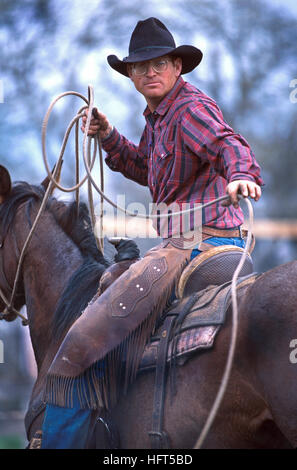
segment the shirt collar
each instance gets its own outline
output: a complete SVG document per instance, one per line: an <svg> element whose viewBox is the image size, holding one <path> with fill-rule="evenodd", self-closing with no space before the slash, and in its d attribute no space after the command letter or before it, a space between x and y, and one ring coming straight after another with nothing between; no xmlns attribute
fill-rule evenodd
<svg viewBox="0 0 297 470"><path fill-rule="evenodd" d="M162 116L166 114L172 103L173 102L174 102L185 83L182 77L180 76L173 87L170 91L164 98L161 102L156 109L154 113L157 114L162 115ZM147 116L152 113L151 112L148 106L147 106L142 115Z"/></svg>

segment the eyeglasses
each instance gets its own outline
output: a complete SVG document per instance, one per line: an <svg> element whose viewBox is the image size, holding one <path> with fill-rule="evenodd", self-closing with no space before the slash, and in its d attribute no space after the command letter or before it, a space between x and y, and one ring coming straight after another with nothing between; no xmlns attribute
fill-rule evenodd
<svg viewBox="0 0 297 470"><path fill-rule="evenodd" d="M171 60L168 58L163 58L161 59L157 59L143 62L135 63L132 66L132 70L135 75L139 76L144 75L146 74L148 70L150 65L151 65L153 70L157 73L161 73L167 70L168 66L168 64Z"/></svg>

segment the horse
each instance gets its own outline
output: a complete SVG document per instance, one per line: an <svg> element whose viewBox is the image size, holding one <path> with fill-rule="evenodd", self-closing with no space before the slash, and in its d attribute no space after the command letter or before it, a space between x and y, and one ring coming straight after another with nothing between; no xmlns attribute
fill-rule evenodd
<svg viewBox="0 0 297 470"><path fill-rule="evenodd" d="M295 312L296 296L297 261L292 261L261 274L249 288L247 294L239 301L239 327L235 357L228 385L219 409L203 444L206 449L285 449L297 447L297 399L295 391L297 384L296 363L290 360L290 344L297 332L297 321ZM26 305L31 339L38 371L27 413L27 436L29 441L41 429L45 406L42 399L47 371L67 331L96 293L100 278L109 265L106 259L97 250L85 209L77 219L73 204L68 205L51 197L27 249L18 286L15 308ZM232 322L230 307L212 348L192 355L184 364L176 368L176 392L165 396L163 425L169 439L169 447L173 449L190 449L194 447L217 393L228 352ZM44 189L24 182L16 183L11 187L9 172L0 171L0 287L8 298L14 281L19 255L42 200ZM119 437L120 449L148 449L151 445L149 434L152 428L152 417L155 374L150 370L137 375L126 394L121 395L110 416ZM94 412L94 418L89 437L88 448L111 448L105 425L98 426L98 413ZM0 300L0 309L4 310L5 304ZM96 430L96 443L93 437Z"/></svg>

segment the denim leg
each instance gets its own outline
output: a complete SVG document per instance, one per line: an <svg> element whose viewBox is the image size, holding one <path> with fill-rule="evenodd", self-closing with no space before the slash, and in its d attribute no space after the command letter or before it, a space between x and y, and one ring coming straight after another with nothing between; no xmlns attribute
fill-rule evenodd
<svg viewBox="0 0 297 470"><path fill-rule="evenodd" d="M47 403L42 430L43 431L41 449L81 449L85 448L87 438L91 421L92 409L81 409L77 393L76 386L73 387L73 408L61 407Z"/></svg>
<svg viewBox="0 0 297 470"><path fill-rule="evenodd" d="M210 244L214 246L229 245L237 246L243 248L245 247L245 241L240 237L213 237L208 239L203 243L206 243ZM202 252L198 249L194 248L192 251L191 256L191 260L201 253Z"/></svg>

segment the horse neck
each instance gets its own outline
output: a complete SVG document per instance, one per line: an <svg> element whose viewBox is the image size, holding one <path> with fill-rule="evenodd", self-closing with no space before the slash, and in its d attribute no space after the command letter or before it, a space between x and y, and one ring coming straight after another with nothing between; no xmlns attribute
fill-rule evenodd
<svg viewBox="0 0 297 470"><path fill-rule="evenodd" d="M82 264L82 256L80 251L74 243L57 224L51 214L45 213L39 223L28 247L24 261L23 268L23 279L27 311L29 322L31 340L37 365L38 373L45 358L49 351L49 347L53 342L51 331L51 320L56 308L57 303L68 281L74 272ZM20 243L24 244L24 236Z"/></svg>

